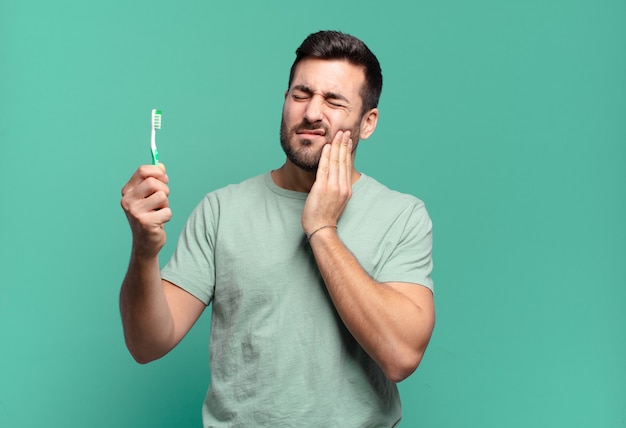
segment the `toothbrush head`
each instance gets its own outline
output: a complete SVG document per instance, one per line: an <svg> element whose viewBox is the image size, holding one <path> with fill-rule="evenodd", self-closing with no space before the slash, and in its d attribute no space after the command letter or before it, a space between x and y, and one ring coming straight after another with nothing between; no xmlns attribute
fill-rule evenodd
<svg viewBox="0 0 626 428"><path fill-rule="evenodd" d="M158 151L156 145L156 130L161 129L161 110L153 109L151 116L151 144L150 149L151 147L152 165L159 165L159 160Z"/></svg>
<svg viewBox="0 0 626 428"><path fill-rule="evenodd" d="M153 109L152 112L151 118L152 128L155 129L161 129L161 118L162 114L161 110Z"/></svg>

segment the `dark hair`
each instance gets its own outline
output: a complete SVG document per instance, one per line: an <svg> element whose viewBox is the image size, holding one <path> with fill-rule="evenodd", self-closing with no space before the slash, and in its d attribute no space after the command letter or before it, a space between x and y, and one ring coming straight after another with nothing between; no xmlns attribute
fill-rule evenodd
<svg viewBox="0 0 626 428"><path fill-rule="evenodd" d="M288 85L290 88L297 64L303 59L309 57L320 59L343 59L354 65L364 67L365 83L360 92L363 102L362 114L368 110L377 107L382 89L382 73L378 59L364 43L356 37L336 31L322 31L309 35L296 50L296 58L291 68Z"/></svg>

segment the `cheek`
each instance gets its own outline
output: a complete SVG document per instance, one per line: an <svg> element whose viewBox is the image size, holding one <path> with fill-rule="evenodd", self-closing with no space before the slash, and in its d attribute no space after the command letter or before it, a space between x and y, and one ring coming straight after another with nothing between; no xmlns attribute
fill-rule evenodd
<svg viewBox="0 0 626 428"><path fill-rule="evenodd" d="M302 118L297 109L292 105L285 103L282 114L283 122L290 127L301 122Z"/></svg>
<svg viewBox="0 0 626 428"><path fill-rule="evenodd" d="M361 122L359 118L355 119L356 118L346 118L345 116L341 118L341 121L333 122L341 125L337 126L331 124L334 129L334 132L337 132L339 130L350 130L353 137L351 138L360 138Z"/></svg>
<svg viewBox="0 0 626 428"><path fill-rule="evenodd" d="M326 113L326 119L331 127L336 131L342 129L351 129L352 122L349 119L343 112L337 111L331 111Z"/></svg>

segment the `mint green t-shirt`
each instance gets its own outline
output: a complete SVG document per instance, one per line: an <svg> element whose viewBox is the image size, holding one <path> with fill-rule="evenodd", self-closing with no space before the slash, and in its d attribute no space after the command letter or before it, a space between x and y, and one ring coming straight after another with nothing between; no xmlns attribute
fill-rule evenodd
<svg viewBox="0 0 626 428"><path fill-rule="evenodd" d="M201 201L188 220L172 258L162 271L162 277L184 289L212 307L210 343L210 362L211 380L202 411L204 427L393 427L401 419L401 405L396 385L388 380L375 362L366 354L344 326L330 299L301 226L301 215L307 194L279 188L267 173L210 193ZM353 194L338 224L338 234L366 271L378 282L410 282L432 289L431 222L423 203L415 197L390 190L363 173L353 187Z"/></svg>

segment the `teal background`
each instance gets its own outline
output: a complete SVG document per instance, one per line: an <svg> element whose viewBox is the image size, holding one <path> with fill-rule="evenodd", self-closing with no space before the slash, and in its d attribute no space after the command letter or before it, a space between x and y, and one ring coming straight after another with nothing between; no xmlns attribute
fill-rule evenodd
<svg viewBox="0 0 626 428"><path fill-rule="evenodd" d="M173 353L147 366L136 365L125 349L116 299L129 255L130 233L119 203L121 187L139 164L149 162L149 109L163 109L163 128L158 135L160 154L170 173L173 214L163 260L170 254L187 215L206 192L279 166L284 159L278 142L280 109L294 50L306 35L320 29L338 29L360 36L380 58L385 79L379 125L373 137L359 146L356 167L391 187L417 195L426 202L434 222L437 327L420 369L402 384L405 427L626 427L626 2L614 0L501 2L496 0L395 2L351 1L284 2L150 1L5 1L0 2L0 304L0 427L200 427L200 409L209 377L207 365L208 312Z"/></svg>

